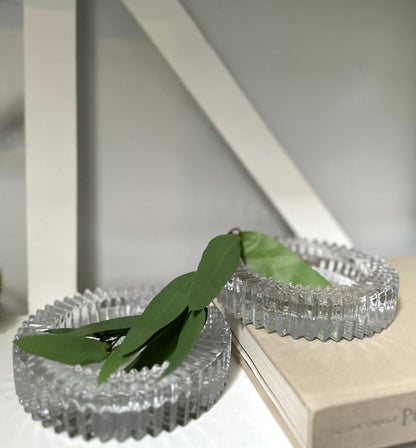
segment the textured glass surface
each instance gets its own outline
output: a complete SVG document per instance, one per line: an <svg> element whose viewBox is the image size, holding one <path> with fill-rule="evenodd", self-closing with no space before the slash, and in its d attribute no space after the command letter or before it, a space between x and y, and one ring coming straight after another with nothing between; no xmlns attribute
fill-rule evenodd
<svg viewBox="0 0 416 448"><path fill-rule="evenodd" d="M115 373L101 386L97 386L97 377L101 363L84 366L70 366L23 352L14 345L13 356L16 392L20 402L35 420L41 420L44 426L53 426L56 432L66 431L71 436L82 435L86 440L96 436L103 441L113 438L121 441L129 437L139 439L147 434L156 435L162 430L172 431L178 424L183 425L210 408L220 397L226 382L230 358L231 333L228 325L216 307L210 306L206 324L194 348L182 365L168 376L158 381L167 364L128 373L122 370ZM59 301L29 317L18 331L18 337L37 333L50 328L77 327L90 323L122 316L140 314L158 290L154 288L143 288L136 290L113 290L103 291L99 289Z"/></svg>
<svg viewBox="0 0 416 448"><path fill-rule="evenodd" d="M355 249L294 238L281 240L282 243L311 265L331 282L332 286L322 289L282 283L261 276L253 272L241 263L237 270L220 294L219 300L226 312L242 319L245 324L253 323L257 329L263 327L269 332L276 331L282 336L289 334L295 338L304 337L309 340L317 338L323 341L330 339L336 340L368 337L386 328L394 319L397 303L399 280L397 272L386 262Z"/></svg>

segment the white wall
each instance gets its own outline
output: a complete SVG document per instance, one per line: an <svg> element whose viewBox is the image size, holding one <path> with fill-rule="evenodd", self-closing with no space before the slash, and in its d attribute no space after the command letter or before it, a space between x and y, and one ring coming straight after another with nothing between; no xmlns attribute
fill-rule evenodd
<svg viewBox="0 0 416 448"><path fill-rule="evenodd" d="M382 255L416 252L414 226L416 219L414 193L416 94L415 76L416 4L411 2L362 1L358 2L320 1L311 2L275 1L185 0L185 6L277 136L357 245ZM90 150L94 153L88 175L93 175L90 186L80 190L94 190L95 222L81 241L80 250L96 269L88 274L96 283L131 282L134 278L162 280L193 267L207 239L237 224L245 228L254 228L273 233L287 233L278 217L143 33L121 5L114 1L88 2L84 26L84 74L91 91L84 93L92 102L87 101ZM93 241L93 255L87 242ZM80 284L88 285L88 275ZM81 280L84 269L81 261Z"/></svg>
<svg viewBox="0 0 416 448"><path fill-rule="evenodd" d="M416 178L413 174L416 168L416 1L364 0L284 0L266 1L182 0L185 6L281 142L356 245L382 255L416 253Z"/></svg>
<svg viewBox="0 0 416 448"><path fill-rule="evenodd" d="M183 0L184 5L283 145L350 236L356 245L383 256L416 252L415 170L416 166L416 3L412 1L356 0L275 1L257 0ZM118 0L87 0L79 3L79 111L80 171L79 266L80 287L115 284L136 284L142 281L163 282L195 266L203 248L209 238L236 225L277 234L288 234L289 230L213 128L136 23ZM2 264L16 267L19 279L25 279L24 251L23 164L21 146L11 151L0 150L1 209L8 215L0 227L0 249L5 255ZM6 93L19 100L22 94L21 37L15 31L14 38L0 39L0 52L12 61L6 67L0 63L0 87L6 82L17 86ZM15 17L16 3L1 2L0 9L0 34L10 29L9 17ZM25 282L16 280L20 295L24 294ZM0 116L7 106L1 97ZM22 23L15 18L16 30ZM12 159L17 169L9 168Z"/></svg>
<svg viewBox="0 0 416 448"><path fill-rule="evenodd" d="M85 46L80 55L80 81L88 87L80 100L80 182L81 188L80 247L80 283L82 287L93 284L130 284L142 281L166 282L173 277L196 267L203 249L211 237L226 232L237 225L247 229L256 228L272 233L290 233L283 222L210 124L133 19L119 2L106 1L86 3L80 12L81 38Z"/></svg>

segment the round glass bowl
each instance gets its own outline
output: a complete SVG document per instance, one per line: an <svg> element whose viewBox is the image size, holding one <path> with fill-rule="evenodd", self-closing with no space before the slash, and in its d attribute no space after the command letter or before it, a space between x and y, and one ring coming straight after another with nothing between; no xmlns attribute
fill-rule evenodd
<svg viewBox="0 0 416 448"><path fill-rule="evenodd" d="M218 299L225 311L243 320L246 324L253 323L256 328L264 327L268 332L277 331L281 336L290 335L295 338L304 337L309 340L317 338L322 341L361 338L377 333L388 327L394 318L397 304L399 281L398 273L386 262L358 250L304 239L289 238L280 240L283 244L302 258L331 282L332 286L322 289L282 283L263 277L249 269L241 263L236 272L223 289Z"/></svg>
<svg viewBox="0 0 416 448"><path fill-rule="evenodd" d="M216 307L210 305L206 323L195 346L182 365L169 375L158 381L167 365L155 366L151 369L145 368L139 372L134 370L129 373L120 370L115 373L101 386L97 386L97 377L101 363L84 366L70 366L27 353L14 346L13 351L14 372L16 392L27 413L31 413L34 420L40 420L44 426L52 426L56 432L66 431L70 436L82 435L87 440L97 436L102 442L114 438L120 441L130 437L139 439L147 434L156 435L163 430L171 431L178 425L184 425L191 419L197 418L218 400L226 383L230 359L231 333L228 325ZM40 333L49 328L79 327L94 322L117 317L141 314L148 303L158 293L157 288L144 288L131 290L90 291L59 301L29 317L18 330L17 337Z"/></svg>

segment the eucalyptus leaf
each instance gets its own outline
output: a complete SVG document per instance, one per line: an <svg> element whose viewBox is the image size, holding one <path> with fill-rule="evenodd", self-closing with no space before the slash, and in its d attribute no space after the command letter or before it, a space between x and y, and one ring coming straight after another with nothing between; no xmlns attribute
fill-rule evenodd
<svg viewBox="0 0 416 448"><path fill-rule="evenodd" d="M138 320L131 328L127 334L125 339L120 346L120 354L124 356L134 352L144 344L159 330L168 324L180 315L188 305L189 289L196 272L190 272L174 279L157 295L153 299L146 308Z"/></svg>
<svg viewBox="0 0 416 448"><path fill-rule="evenodd" d="M146 366L150 368L155 364L161 365L171 354L175 350L179 335L180 329L184 322L186 316L183 316L178 326L174 324L175 321L166 326L151 339L148 344L135 360L124 369L128 372L133 369L141 370L142 368Z"/></svg>
<svg viewBox="0 0 416 448"><path fill-rule="evenodd" d="M100 370L97 381L99 385L106 381L110 375L116 371L119 368L128 362L132 356L122 356L120 353L119 347L116 347L103 364Z"/></svg>
<svg viewBox="0 0 416 448"><path fill-rule="evenodd" d="M194 346L205 323L207 312L206 306L215 298L238 267L240 256L249 268L262 275L287 283L326 287L331 284L299 257L273 238L257 232L242 232L237 236L233 234L221 235L211 240L202 255L197 271L180 276L168 284L149 304L141 315L116 318L91 324L78 328L50 329L47 334L23 337L13 342L24 351L68 364L89 364L105 360L98 377L98 384L102 383L116 370L127 364L126 371L148 367L168 361L169 365L162 377L167 375L180 366ZM116 348L119 338L126 336L123 342ZM113 352L107 357L107 349Z"/></svg>
<svg viewBox="0 0 416 448"><path fill-rule="evenodd" d="M24 336L12 342L25 352L30 353L63 363L73 365L82 365L94 363L102 361L107 357L107 353L105 349L104 344L99 341L69 334L52 335L48 334L39 334L41 335Z"/></svg>
<svg viewBox="0 0 416 448"><path fill-rule="evenodd" d="M126 355L123 355L120 349L121 345L117 346L103 364L98 377L98 384L100 384L107 380L109 376L122 366L136 357L137 353L147 344L149 345L153 343L153 341L159 338L168 332L170 332L169 340L178 332L188 312L186 308L178 317L156 332L147 340L142 344L137 346L134 352ZM133 361L125 369L126 371L130 371L135 361Z"/></svg>
<svg viewBox="0 0 416 448"><path fill-rule="evenodd" d="M142 351L137 359L125 369L130 370L133 368L140 370L145 366L149 368L156 364L162 365L164 361L168 361L169 365L163 374L161 378L165 377L179 367L186 358L194 346L204 326L206 319L206 309L195 311L190 311L186 317L180 330L176 329L168 328L166 332L162 334L151 343Z"/></svg>
<svg viewBox="0 0 416 448"><path fill-rule="evenodd" d="M235 271L238 265L240 257L240 242L238 236L231 234L217 236L211 240L208 245L203 254L189 292L189 306L190 310L200 310L207 306L218 294Z"/></svg>
<svg viewBox="0 0 416 448"><path fill-rule="evenodd" d="M53 334L67 334L72 332L76 329L74 328L57 328L55 329L50 329L46 331L46 333Z"/></svg>
<svg viewBox="0 0 416 448"><path fill-rule="evenodd" d="M198 339L206 321L207 315L207 308L204 309L190 312L183 326L179 335L175 350L171 354L167 359L169 362L169 367L163 372L162 378L168 375L181 365L193 348Z"/></svg>
<svg viewBox="0 0 416 448"><path fill-rule="evenodd" d="M83 336L97 336L97 337L109 335L126 335L132 326L140 320L140 316L125 316L106 320L90 324L77 328L48 329L48 333L53 334L71 333L72 335Z"/></svg>
<svg viewBox="0 0 416 448"><path fill-rule="evenodd" d="M323 277L308 264L278 241L264 234L256 232L241 232L241 252L244 263L253 271L267 277L271 277L276 281L281 281L284 283L300 284L304 286L320 287L324 288L330 286L330 282Z"/></svg>

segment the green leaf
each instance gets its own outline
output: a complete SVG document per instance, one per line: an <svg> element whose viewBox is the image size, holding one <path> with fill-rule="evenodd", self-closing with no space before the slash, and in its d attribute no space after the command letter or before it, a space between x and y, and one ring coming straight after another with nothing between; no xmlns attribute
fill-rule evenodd
<svg viewBox="0 0 416 448"><path fill-rule="evenodd" d="M191 310L200 310L207 306L217 295L221 290L237 268L240 257L240 242L238 236L231 234L217 236L211 240L208 245L203 254L189 293L189 306Z"/></svg>
<svg viewBox="0 0 416 448"><path fill-rule="evenodd" d="M136 351L146 343L154 334L179 316L184 311L188 304L189 289L196 272L191 272L178 277L170 282L148 305L138 320L131 328L127 334L125 339L120 346L120 354L124 356Z"/></svg>
<svg viewBox="0 0 416 448"><path fill-rule="evenodd" d="M66 364L75 365L79 364L82 365L94 363L102 361L107 357L107 353L103 344L99 341L78 336L67 334L56 335L40 334L41 335L25 336L12 342L24 351Z"/></svg>
<svg viewBox="0 0 416 448"><path fill-rule="evenodd" d="M181 365L193 348L198 339L206 321L207 315L207 309L198 310L190 312L183 326L179 335L175 350L167 359L169 361L169 365L163 374L162 378L168 375Z"/></svg>
<svg viewBox="0 0 416 448"><path fill-rule="evenodd" d="M300 284L304 286L310 286L315 287L320 286L324 288L330 286L330 282L323 277L308 264L278 241L264 234L255 232L242 232L241 235L242 258L245 264L253 271L267 277L271 277L276 281L281 281L284 283Z"/></svg>
<svg viewBox="0 0 416 448"><path fill-rule="evenodd" d="M194 346L204 326L206 318L206 309L195 311L189 312L184 321L180 331L176 328L171 327L154 339L126 369L128 371L134 368L140 370L145 366L150 368L155 364L162 365L164 361L168 361L169 365L163 374L161 378L165 377L182 364Z"/></svg>
<svg viewBox="0 0 416 448"><path fill-rule="evenodd" d="M128 362L131 356L122 356L119 349L120 345L113 350L113 351L106 360L101 367L97 381L98 385L99 385L106 381L110 375L116 371L119 368Z"/></svg>
<svg viewBox="0 0 416 448"><path fill-rule="evenodd" d="M128 372L134 368L140 370L146 366L150 368L155 364L161 365L171 354L175 350L181 326L183 325L186 316L181 315L182 318L179 322L179 326L174 323L180 319L178 318L166 326L153 337L151 339L148 344L135 360L124 369Z"/></svg>
<svg viewBox="0 0 416 448"><path fill-rule="evenodd" d="M55 329L50 329L46 331L46 333L53 334L67 334L72 332L76 329L72 328L57 328Z"/></svg>
<svg viewBox="0 0 416 448"><path fill-rule="evenodd" d="M96 337L112 335L125 335L133 325L139 321L140 316L126 316L102 321L90 324L77 328L50 329L47 333L54 334L71 333L72 335L83 336L98 336Z"/></svg>
<svg viewBox="0 0 416 448"><path fill-rule="evenodd" d="M106 360L101 368L98 378L98 384L100 384L107 380L107 378L119 368L136 356L137 352L141 350L145 344L151 344L155 340L168 331L178 333L178 330L182 324L188 312L186 308L178 317L161 329L157 331L146 341L142 345L138 346L134 352L127 355L123 355L120 349L121 345L117 347L114 350ZM134 361L124 370L129 371L132 367L135 361Z"/></svg>

